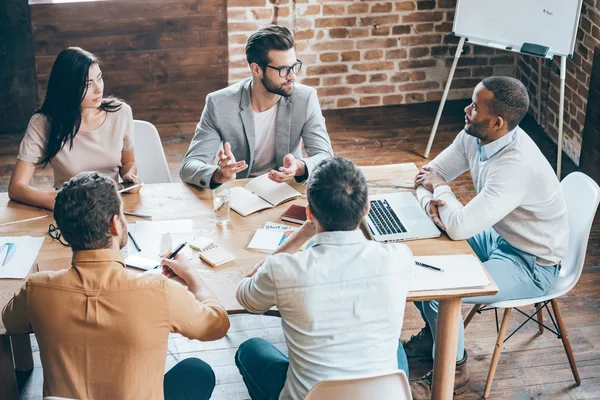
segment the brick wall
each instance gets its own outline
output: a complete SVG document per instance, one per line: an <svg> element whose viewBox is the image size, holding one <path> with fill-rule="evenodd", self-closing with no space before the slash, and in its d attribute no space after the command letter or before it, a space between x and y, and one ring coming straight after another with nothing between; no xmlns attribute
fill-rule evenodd
<svg viewBox="0 0 600 400"><path fill-rule="evenodd" d="M248 35L260 27L274 23L287 26L295 33L297 54L305 64L297 80L317 88L323 109L335 108L373 106L435 101L441 98L458 40L450 35L457 0L397 0L393 1L301 0L228 0L229 59L229 78L230 84L250 75L243 51ZM473 89L480 80L492 74L515 76L516 56L507 52L475 46L466 46L456 72L449 99L470 98Z"/></svg>
<svg viewBox="0 0 600 400"><path fill-rule="evenodd" d="M600 44L600 2L596 0L583 0L582 11L573 58L567 60L565 98L565 107L563 137L563 150L578 166L581 149L583 128L584 127L594 48ZM531 112L551 138L556 142L558 135L558 126L560 82L560 58L556 57L552 61L529 56L519 56L517 62L517 77L527 85L530 92L531 104ZM541 101L537 100L538 70L541 62ZM541 112L538 116L541 103Z"/></svg>

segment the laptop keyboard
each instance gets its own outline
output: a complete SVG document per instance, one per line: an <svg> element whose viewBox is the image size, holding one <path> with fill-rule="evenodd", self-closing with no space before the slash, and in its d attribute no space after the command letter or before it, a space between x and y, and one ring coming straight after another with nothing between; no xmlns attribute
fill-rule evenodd
<svg viewBox="0 0 600 400"><path fill-rule="evenodd" d="M380 235L405 233L408 232L386 200L373 200L370 202L371 208L369 212L369 217Z"/></svg>

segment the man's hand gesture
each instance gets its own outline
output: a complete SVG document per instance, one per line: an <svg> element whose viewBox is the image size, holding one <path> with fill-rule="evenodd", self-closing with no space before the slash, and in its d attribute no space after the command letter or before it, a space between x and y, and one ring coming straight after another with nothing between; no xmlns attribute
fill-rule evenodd
<svg viewBox="0 0 600 400"><path fill-rule="evenodd" d="M273 170L269 172L268 176L272 181L280 183L288 181L292 179L297 175L302 175L303 171L298 172L298 162L292 154L287 154L283 160L283 166L279 168L279 171ZM303 164L302 162L299 163Z"/></svg>
<svg viewBox="0 0 600 400"><path fill-rule="evenodd" d="M237 173L243 171L249 167L244 160L237 162L231 150L231 146L229 142L226 142L223 149L218 152L219 166L213 176L213 181L220 184L230 181L235 180Z"/></svg>

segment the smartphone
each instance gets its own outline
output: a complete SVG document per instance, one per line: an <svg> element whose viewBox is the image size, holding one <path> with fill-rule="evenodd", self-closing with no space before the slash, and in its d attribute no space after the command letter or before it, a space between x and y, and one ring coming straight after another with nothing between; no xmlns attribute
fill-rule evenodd
<svg viewBox="0 0 600 400"><path fill-rule="evenodd" d="M122 193L127 192L133 189L143 186L143 182L139 183L140 184L135 184L131 182L123 182L118 184L118 193Z"/></svg>

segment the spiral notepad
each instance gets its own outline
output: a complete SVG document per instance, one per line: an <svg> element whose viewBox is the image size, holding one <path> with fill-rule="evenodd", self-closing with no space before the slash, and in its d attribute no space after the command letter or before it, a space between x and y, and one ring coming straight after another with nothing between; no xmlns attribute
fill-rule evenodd
<svg viewBox="0 0 600 400"><path fill-rule="evenodd" d="M201 259L209 264L214 267L217 267L224 264L234 260L235 256L224 249L215 244L214 244L200 251L199 254Z"/></svg>

